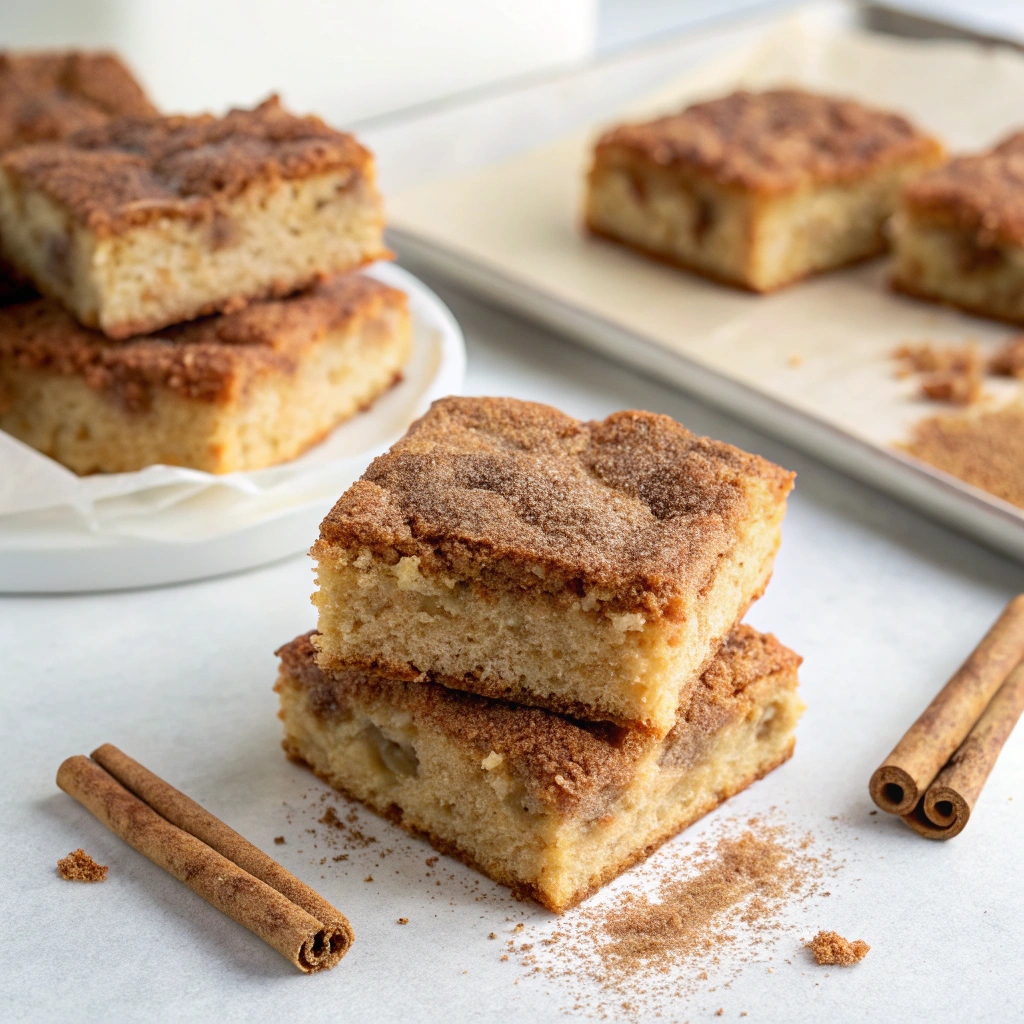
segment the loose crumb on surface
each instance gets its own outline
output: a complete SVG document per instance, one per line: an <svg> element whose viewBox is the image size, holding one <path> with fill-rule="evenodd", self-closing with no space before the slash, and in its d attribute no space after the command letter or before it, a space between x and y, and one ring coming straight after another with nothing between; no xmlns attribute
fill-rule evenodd
<svg viewBox="0 0 1024 1024"><path fill-rule="evenodd" d="M286 841L284 836L276 836L273 841L277 845L283 845Z"/></svg>
<svg viewBox="0 0 1024 1024"><path fill-rule="evenodd" d="M409 919L406 917L401 917L396 920L399 925L404 925L408 924Z"/></svg>
<svg viewBox="0 0 1024 1024"><path fill-rule="evenodd" d="M369 883L374 881L372 880L374 880L372 875L368 875L364 880L364 882Z"/></svg>
<svg viewBox="0 0 1024 1024"><path fill-rule="evenodd" d="M849 966L861 961L870 950L870 946L862 940L849 941L834 931L819 931L807 946L811 951L818 965Z"/></svg>
<svg viewBox="0 0 1024 1024"><path fill-rule="evenodd" d="M108 866L98 864L83 849L79 848L57 861L57 867L60 875L64 880L87 882L98 882L107 879Z"/></svg>
<svg viewBox="0 0 1024 1024"><path fill-rule="evenodd" d="M926 342L899 346L892 355L898 362L897 377L905 377L915 374L920 375L920 398L957 405L969 405L979 400L983 393L982 383L985 366L981 352L975 343L942 347Z"/></svg>

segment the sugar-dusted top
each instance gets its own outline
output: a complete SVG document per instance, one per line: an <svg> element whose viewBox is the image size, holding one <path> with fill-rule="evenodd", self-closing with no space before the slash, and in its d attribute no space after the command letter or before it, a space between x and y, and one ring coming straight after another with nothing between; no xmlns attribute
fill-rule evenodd
<svg viewBox="0 0 1024 1024"><path fill-rule="evenodd" d="M780 89L757 93L738 91L726 97L692 105L679 113L644 123L618 126L605 133L598 142L598 150L624 150L656 164L713 177L719 184L769 193L788 192L807 184L823 184L854 180L885 164L918 159L939 160L943 147L899 114L868 107L852 100L823 96L795 89Z"/></svg>
<svg viewBox="0 0 1024 1024"><path fill-rule="evenodd" d="M1024 240L1024 131L1011 135L992 149L979 154L957 157L943 167L923 175L904 190L903 202L914 214L928 217L977 236L978 244L992 244L1001 241L1018 244Z"/></svg>
<svg viewBox="0 0 1024 1024"><path fill-rule="evenodd" d="M362 275L345 275L323 282L308 291L286 299L256 302L239 311L206 318L162 330L156 334L116 341L82 326L56 302L44 299L0 309L0 363L82 377L93 389L112 392L125 407L136 411L148 408L155 388L165 388L188 398L213 402L229 400L258 373L293 373L302 354L329 334L352 326L358 318L372 316L385 307L404 309L407 301L403 293Z"/></svg>
<svg viewBox="0 0 1024 1024"><path fill-rule="evenodd" d="M76 132L63 141L27 147L6 155L1 167L22 186L40 190L100 236L119 233L137 225L168 216L211 221L221 203L236 196L256 182L301 179L329 172L347 172L353 182L361 175L372 176L372 156L351 135L334 130L316 117L290 115L274 96L252 110L233 110L221 118L212 115L121 118Z"/></svg>
<svg viewBox="0 0 1024 1024"><path fill-rule="evenodd" d="M99 52L58 51L29 53L0 52L0 152L31 143L60 139L77 130L102 124L114 116L153 116L158 112L125 65L114 54Z"/></svg>
<svg viewBox="0 0 1024 1024"><path fill-rule="evenodd" d="M741 625L733 632L698 685L689 694L673 731L664 740L604 723L583 722L551 712L452 690L430 681L400 681L369 671L336 670L326 673L317 666L310 633L300 637L278 650L284 671L307 690L314 713L326 719L345 713L353 699L379 703L407 712L415 725L439 730L458 747L483 760L493 752L503 758L503 766L534 799L563 813L590 817L633 780L639 761L656 746L662 763L676 763L701 748L706 737L723 727L731 716L745 714L750 697L746 692L758 681L782 672L795 672L801 659L771 636Z"/></svg>
<svg viewBox="0 0 1024 1024"><path fill-rule="evenodd" d="M601 421L581 422L549 406L507 398L448 398L438 401L389 452L377 458L325 517L315 555L325 556L330 545L369 549L380 557L420 556L420 572L495 585L595 596L622 610L679 612L708 585L722 557L732 552L743 532L759 518L779 518L795 475L763 459L727 444L695 435L667 416L637 411L618 412Z"/></svg>

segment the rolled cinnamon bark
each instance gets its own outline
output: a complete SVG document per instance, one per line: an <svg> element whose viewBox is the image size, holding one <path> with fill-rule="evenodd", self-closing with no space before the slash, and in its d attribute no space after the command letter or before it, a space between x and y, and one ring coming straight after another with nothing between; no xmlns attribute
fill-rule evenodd
<svg viewBox="0 0 1024 1024"><path fill-rule="evenodd" d="M1002 748L1024 710L1024 664L1020 664L1011 673L967 737L929 787L913 812L904 819L916 831L930 839L948 839L959 834L967 824L978 796L999 755Z"/></svg>
<svg viewBox="0 0 1024 1024"><path fill-rule="evenodd" d="M870 795L879 808L891 814L906 816L913 812L922 794L967 736L1000 686L1024 656L1024 594L1013 599L961 667L937 695L872 776L869 786Z"/></svg>
<svg viewBox="0 0 1024 1024"><path fill-rule="evenodd" d="M306 973L327 969L336 965L352 943L352 931L345 917L324 901L331 912L324 921L189 832L168 821L94 761L78 754L65 760L57 772L57 785L84 806L115 834L210 903L268 943Z"/></svg>

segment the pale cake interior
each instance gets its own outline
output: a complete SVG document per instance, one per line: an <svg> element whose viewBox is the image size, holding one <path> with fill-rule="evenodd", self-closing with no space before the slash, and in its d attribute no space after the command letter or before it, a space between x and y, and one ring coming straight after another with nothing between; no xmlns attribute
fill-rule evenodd
<svg viewBox="0 0 1024 1024"><path fill-rule="evenodd" d="M794 730L803 707L796 692L796 668L772 672L746 686L712 732L688 725L671 734L667 741L648 740L637 759L632 780L599 803L582 805L572 814L530 796L503 755L476 750L406 710L380 700L354 698L340 703L328 713L314 706L307 688L283 667L278 684L287 753L310 766L322 779L499 881L559 912L572 906L698 818L787 759L792 754Z"/></svg>
<svg viewBox="0 0 1024 1024"><path fill-rule="evenodd" d="M697 678L727 634L768 584L779 542L784 506L776 504L767 516L751 518L729 551L720 558L704 592L691 594L685 614L669 617L606 610L600 595L575 596L490 588L485 592L465 582L422 575L417 556L406 556L392 565L368 551L352 551L321 542L314 546L319 586L312 599L319 609L317 644L325 665L352 663L379 666L397 675L429 674L450 686L601 720L640 727L662 736L672 728L682 689Z"/></svg>
<svg viewBox="0 0 1024 1024"><path fill-rule="evenodd" d="M73 221L64 209L40 191L18 189L7 174L0 173L0 226L5 254L15 266L32 276L43 292L61 301L85 325L102 329L109 337L124 338L228 308L242 299L286 294L324 275L350 270L384 255L382 204L371 177L353 177L347 168L298 180L252 184L237 197L222 203L212 223L171 216L104 237Z"/></svg>
<svg viewBox="0 0 1024 1024"><path fill-rule="evenodd" d="M708 177L680 175L639 161L599 160L590 178L585 217L592 230L707 275L759 291L769 291L816 272L838 267L879 253L887 247L883 226L895 208L900 187L932 163L912 163L878 169L850 183L809 186L777 196L721 186Z"/></svg>
<svg viewBox="0 0 1024 1024"><path fill-rule="evenodd" d="M156 389L151 406L142 411L128 409L108 393L92 389L81 377L0 365L0 428L81 474L97 472L131 472L153 464L186 466L214 473L259 469L291 459L324 437L334 427L371 403L399 378L411 351L411 326L404 308L383 306L373 317L359 319L357 326L335 330L305 351L293 373L263 373L236 397L224 402L189 399L169 389Z"/></svg>
<svg viewBox="0 0 1024 1024"><path fill-rule="evenodd" d="M998 243L983 246L978 243L975 232L961 230L902 212L894 220L894 263L892 280L895 287L920 297L948 303L973 312L1018 323L1024 323L1024 246Z"/></svg>

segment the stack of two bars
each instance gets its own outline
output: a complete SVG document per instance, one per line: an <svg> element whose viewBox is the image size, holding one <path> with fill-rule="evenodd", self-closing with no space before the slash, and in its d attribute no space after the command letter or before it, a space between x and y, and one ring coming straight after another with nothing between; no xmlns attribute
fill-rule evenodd
<svg viewBox="0 0 1024 1024"><path fill-rule="evenodd" d="M801 706L796 690L799 658L773 638L738 623L769 581L793 474L729 445L694 435L666 416L625 411L600 422L580 422L549 407L507 399L446 399L439 402L341 498L323 524L313 554L318 563L318 631L282 647L278 685L287 752L331 784L512 888L559 912L576 903L725 799L788 759Z"/></svg>
<svg viewBox="0 0 1024 1024"><path fill-rule="evenodd" d="M0 56L0 248L10 286L3 293L10 303L24 277L46 297L0 308L0 428L81 473L132 471L157 462L217 472L252 469L293 458L400 378L412 344L405 295L349 271L384 256L383 212L371 154L353 138L312 117L293 116L272 99L252 110L233 110L225 116L161 116L152 109L126 69L110 56L66 54ZM14 130L32 115L33 131Z"/></svg>

